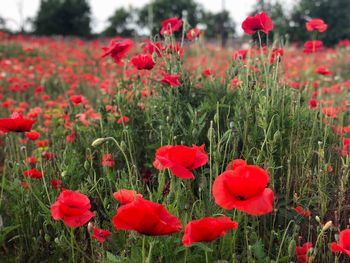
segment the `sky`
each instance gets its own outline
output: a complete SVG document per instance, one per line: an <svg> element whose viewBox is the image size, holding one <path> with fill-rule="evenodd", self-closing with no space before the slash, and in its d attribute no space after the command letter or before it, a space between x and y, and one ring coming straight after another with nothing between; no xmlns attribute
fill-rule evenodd
<svg viewBox="0 0 350 263"><path fill-rule="evenodd" d="M40 0L0 0L0 17L6 18L8 22L7 26L14 30L18 29L21 22L21 16L23 21L24 20L30 17L34 17L38 10L40 4ZM130 5L134 7L141 7L151 0L89 0L92 13L92 24L93 32L100 32L105 28L107 19L112 15L115 10L120 7L129 7ZM259 0L225 0L225 8L230 12L231 16L236 23L238 32L241 32L240 25L241 23L252 9L253 5ZM206 10L209 10L215 12L222 10L221 0L198 0L195 2L202 4ZM288 5L297 0L281 0L280 2ZM177 0L168 0L172 2Z"/></svg>

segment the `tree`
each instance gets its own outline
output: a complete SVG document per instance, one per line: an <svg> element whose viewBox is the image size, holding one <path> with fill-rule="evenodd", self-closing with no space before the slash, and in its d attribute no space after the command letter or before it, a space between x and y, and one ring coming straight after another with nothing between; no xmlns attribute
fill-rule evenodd
<svg viewBox="0 0 350 263"><path fill-rule="evenodd" d="M153 34L159 33L161 26L161 22L171 17L175 17L181 18L185 16L188 23L193 27L199 22L203 15L203 10L202 6L198 4L193 0L178 0L174 1L164 0L152 0L151 2L143 7L139 10L139 25L149 30Z"/></svg>
<svg viewBox="0 0 350 263"><path fill-rule="evenodd" d="M295 7L291 15L291 26L290 32L291 40L300 40L304 41L310 39L310 33L306 32L305 26L305 22L311 18L321 18L328 24L328 28L326 32L318 35L319 39L323 40L326 45L333 45L343 39L350 37L350 18L349 12L350 8L350 0L301 0Z"/></svg>
<svg viewBox="0 0 350 263"><path fill-rule="evenodd" d="M221 11L223 12L215 13L209 12L205 12L203 18L203 22L206 26L205 35L208 38L217 39L221 38L222 43L222 46L225 46L229 34L234 34L235 32L235 24L233 20L232 20L228 11Z"/></svg>
<svg viewBox="0 0 350 263"><path fill-rule="evenodd" d="M326 32L318 35L317 38L323 41L325 45L333 45L343 39L350 37L350 27L346 26L346 25L350 24L350 17L349 13L350 7L350 0L300 0L295 3L291 12L287 12L279 1L275 1L275 2L260 0L254 8L253 13L265 11L270 15L274 23L274 32L282 36L287 36L290 42L303 42L312 38L312 35L306 30L305 23L312 18L319 18L324 20L328 24L328 28Z"/></svg>
<svg viewBox="0 0 350 263"><path fill-rule="evenodd" d="M80 36L85 37L91 35L91 29L90 24L91 20L90 13L90 6L86 0L41 0L39 10L34 22L35 33L39 35L62 35L66 36L69 35Z"/></svg>
<svg viewBox="0 0 350 263"><path fill-rule="evenodd" d="M107 28L102 32L102 35L111 37L116 36L128 37L132 36L135 32L135 30L131 28L130 29L130 25L135 21L133 21L135 17L135 13L133 9L126 10L125 8L120 8L116 10L112 16L108 18L108 22L109 24Z"/></svg>

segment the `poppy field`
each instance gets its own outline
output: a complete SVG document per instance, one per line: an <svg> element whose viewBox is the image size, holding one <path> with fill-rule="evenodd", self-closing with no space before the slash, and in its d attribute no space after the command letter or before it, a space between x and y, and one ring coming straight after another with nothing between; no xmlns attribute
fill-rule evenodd
<svg viewBox="0 0 350 263"><path fill-rule="evenodd" d="M111 39L87 40L0 34L0 262L227 262L349 262L350 252L349 160L350 134L350 40L342 40L334 47L327 47L316 37L327 32L327 21L312 19L304 26L311 39L300 45L286 42L282 39L269 37L273 29L273 22L267 14L259 13L242 21L242 31L253 37L248 46L237 49L217 47L204 41L205 33L176 17L163 21L159 35L150 39L125 39L118 37Z"/></svg>

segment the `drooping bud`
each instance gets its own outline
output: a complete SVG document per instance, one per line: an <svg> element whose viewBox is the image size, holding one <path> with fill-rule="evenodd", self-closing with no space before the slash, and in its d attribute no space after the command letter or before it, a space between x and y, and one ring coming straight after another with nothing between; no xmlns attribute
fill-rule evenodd
<svg viewBox="0 0 350 263"><path fill-rule="evenodd" d="M96 147L106 142L108 139L104 138L99 138L95 140L94 140L91 145L92 147Z"/></svg>
<svg viewBox="0 0 350 263"><path fill-rule="evenodd" d="M328 230L332 225L332 221L329 221L323 226L322 231L324 232Z"/></svg>

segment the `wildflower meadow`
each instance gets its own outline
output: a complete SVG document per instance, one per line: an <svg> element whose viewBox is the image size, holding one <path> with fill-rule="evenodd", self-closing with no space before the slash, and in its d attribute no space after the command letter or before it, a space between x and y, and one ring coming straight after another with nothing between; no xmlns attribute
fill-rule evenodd
<svg viewBox="0 0 350 263"><path fill-rule="evenodd" d="M350 252L349 160L350 135L350 40L343 40L333 47L326 47L319 38L330 26L322 19L312 18L304 26L310 38L303 46L290 43L274 33L274 22L267 13L261 12L240 21L242 32L253 37L250 45L240 49L221 48L203 40L204 31L190 26L186 19L172 17L162 22L160 32L148 39L115 38L92 40L57 37L39 37L0 33L0 262L165 262L243 263L248 262L349 262Z"/></svg>

